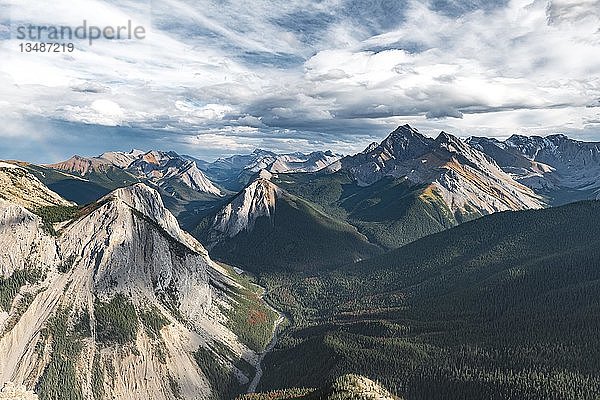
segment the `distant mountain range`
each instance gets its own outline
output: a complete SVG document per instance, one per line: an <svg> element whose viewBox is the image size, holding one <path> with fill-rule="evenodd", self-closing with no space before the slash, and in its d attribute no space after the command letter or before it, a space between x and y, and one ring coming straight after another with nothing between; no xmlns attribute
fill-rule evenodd
<svg viewBox="0 0 600 400"><path fill-rule="evenodd" d="M562 204L578 200L600 198L600 143L593 143L577 141L569 138L564 135L551 135L546 137L513 135L505 141L479 137L471 137L466 141L472 146L493 158L502 169L513 176L516 180L531 188L537 192L546 196L552 204Z"/></svg>
<svg viewBox="0 0 600 400"><path fill-rule="evenodd" d="M468 220L499 211L541 208L545 206L544 199L529 188L516 181L499 167L494 160L452 135L443 132L435 139L428 138L409 126L401 126L378 145L373 144L360 154L341 158L315 173L308 174L263 172L230 202L208 214L194 231L198 238L207 244L215 256L250 270L278 266L309 265L323 267L339 265L352 259L360 260L387 249L394 248ZM343 251L308 251L317 243L321 243L328 237L327 230L348 232L347 242L339 234L327 241L336 244L327 248L348 249ZM321 221L308 230L299 222L312 219ZM311 254L320 254L318 261L312 260ZM293 217L283 209L293 210Z"/></svg>
<svg viewBox="0 0 600 400"><path fill-rule="evenodd" d="M302 153L276 154L274 152L258 149L248 155L236 155L224 158L220 158L211 163L197 160L197 165L214 181L226 188L235 191L241 190L245 185L249 183L253 176L261 170L265 170L272 173L289 173L316 172L328 166L342 157L329 151L319 151L306 154Z"/></svg>
<svg viewBox="0 0 600 400"><path fill-rule="evenodd" d="M175 188L179 185L199 193L217 196L222 196L221 192L197 167L195 162L184 158L173 152L150 151L144 152L137 150L133 150L129 153L119 152L104 153L98 157L88 158L75 156L66 161L45 166L49 168L76 175L84 179L99 180L98 176L112 177L118 173L124 175L124 181L133 180L144 180L157 186L176 196Z"/></svg>
<svg viewBox="0 0 600 400"><path fill-rule="evenodd" d="M600 144L574 141L561 135L551 135L546 138L514 136L503 142L493 139L472 137L464 141L443 131L435 139L424 136L418 130L406 125L399 127L380 143L372 143L361 153L343 157L329 151L281 154L259 149L247 155L236 155L209 162L173 152L154 151L107 152L92 158L75 156L66 161L44 166L24 165L51 189L68 199L83 204L93 201L117 188L137 182L145 182L159 191L166 205L176 216L183 227L190 230L217 254L224 254L224 260L254 269L243 259L259 249L266 251L276 243L286 249L309 249L310 238L293 238L294 226L283 218L278 218L284 204L302 204L306 207L291 206L296 216L307 221L315 218L330 221L330 228L338 225L366 247L352 254L358 260L372 253L373 247L382 250L395 248L419 238L481 216L500 211L530 209L600 196ZM273 258L272 263L290 265L290 258ZM297 264L305 263L305 259L296 255ZM272 237L272 245L267 245L266 237ZM340 259L330 259L331 264L340 263Z"/></svg>
<svg viewBox="0 0 600 400"><path fill-rule="evenodd" d="M385 177L404 178L413 185L425 185L427 190L442 198L452 212L467 215L474 213L483 214L499 211L543 207L543 202L533 191L516 182L499 168L494 161L455 136L443 132L435 139L428 138L406 124L398 128L376 147L370 146L360 154L342 159L338 164L338 168L350 171L359 186L368 186Z"/></svg>
<svg viewBox="0 0 600 400"><path fill-rule="evenodd" d="M505 141L480 137L471 137L464 141L443 131L433 140L407 125L398 128L380 143L372 143L361 153L345 157L328 151L280 154L258 149L250 154L232 156L209 162L173 152L132 150L128 152L107 152L95 157L73 156L70 160L43 166L29 165L43 182L67 198L81 204L95 200L117 187L143 181L155 186L165 195L184 202L231 197L239 192L254 179L259 171L264 170L276 175L285 174L348 171L358 186L367 187L385 178L402 178L412 185L422 185L429 191L440 197L458 220L503 210L542 207L547 204L560 204L572 201L600 197L600 143L587 143L570 139L563 135L551 135L545 138L514 135ZM89 186L79 194L76 186ZM78 177L80 182L71 182Z"/></svg>
<svg viewBox="0 0 600 400"><path fill-rule="evenodd" d="M343 156L328 152L278 154L263 150L208 162L169 151L107 152L95 157L76 156L52 165L36 165L21 161L0 161L0 382L8 382L0 392L47 399L151 398L168 400L199 398L231 399L250 388L266 393L245 395L243 399L304 399L381 398L494 400L591 399L600 395L597 336L598 292L598 232L600 180L600 144L579 142L558 134L543 138L514 135L505 141L476 137L463 140L443 131L434 139L405 124L358 154Z"/></svg>

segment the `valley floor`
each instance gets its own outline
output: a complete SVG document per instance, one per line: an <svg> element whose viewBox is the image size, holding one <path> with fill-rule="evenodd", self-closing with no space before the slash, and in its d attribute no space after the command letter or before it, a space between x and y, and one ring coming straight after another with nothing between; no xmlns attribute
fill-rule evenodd
<svg viewBox="0 0 600 400"><path fill-rule="evenodd" d="M260 355L255 366L256 366L256 374L250 384L248 388L247 393L254 393L256 390L259 384L263 374L262 363L267 353L271 352L275 347L277 343L283 322L286 320L282 313L278 313L280 315L275 324L273 332L273 336L267 347L265 349ZM278 312L273 307L272 310Z"/></svg>

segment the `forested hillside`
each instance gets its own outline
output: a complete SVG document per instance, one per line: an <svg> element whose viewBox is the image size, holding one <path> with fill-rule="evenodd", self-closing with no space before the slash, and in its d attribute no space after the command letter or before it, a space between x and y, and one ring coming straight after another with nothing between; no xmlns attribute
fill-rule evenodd
<svg viewBox="0 0 600 400"><path fill-rule="evenodd" d="M262 277L271 290L271 299L292 314L296 325L284 335L277 350L266 358L263 389L289 387L319 387L328 379L352 372L376 379L398 394L410 399L590 399L600 397L600 344L598 340L600 305L600 202L584 202L546 210L498 213L425 238L381 256L330 272Z"/></svg>
<svg viewBox="0 0 600 400"><path fill-rule="evenodd" d="M281 175L273 181L282 188L315 204L325 212L334 217L347 222L355 226L374 243L390 249L398 247L417 239L453 226L463 221L463 215L455 216L435 193L421 185L415 185L402 178L387 177L367 187L359 187L347 172L342 171L332 174L327 173L313 174L295 174ZM473 213L472 217L479 217L479 213Z"/></svg>
<svg viewBox="0 0 600 400"><path fill-rule="evenodd" d="M378 383L364 377L353 374L347 374L336 379L322 388L316 389L288 389L263 393L256 393L239 396L237 400L289 400L293 399L302 400L402 400L402 399L389 393L386 389L381 387Z"/></svg>
<svg viewBox="0 0 600 400"><path fill-rule="evenodd" d="M380 254L383 250L371 243L352 226L340 220L331 217L318 209L312 204L298 197L283 193L278 195L272 215L258 217L252 229L246 229L235 236L219 242L210 249L213 257L255 273L270 271L282 272L287 271L310 270L314 271L326 268L336 267ZM207 229L198 228L195 233L203 242L207 243ZM206 228L212 223L214 215L210 215L204 222Z"/></svg>

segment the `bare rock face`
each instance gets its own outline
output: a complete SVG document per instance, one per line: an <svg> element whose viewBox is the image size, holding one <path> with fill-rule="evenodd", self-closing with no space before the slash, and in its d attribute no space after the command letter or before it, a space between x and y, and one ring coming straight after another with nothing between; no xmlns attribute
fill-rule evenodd
<svg viewBox="0 0 600 400"><path fill-rule="evenodd" d="M429 152L433 143L433 139L426 137L408 125L404 125L396 129L385 139L380 144L372 143L362 152L356 155L345 158L341 160L341 167L350 170L357 182L361 186L367 186L376 182L385 176L393 175L397 175L399 168L403 163L407 163L418 158Z"/></svg>
<svg viewBox="0 0 600 400"><path fill-rule="evenodd" d="M443 132L435 139L426 137L410 126L406 125L397 129L377 146L371 145L363 152L351 157L344 158L331 171L346 169L353 175L358 185L367 187L387 176L402 178L415 185L422 185L426 187L422 197L426 200L441 200L453 213L483 215L499 211L540 208L545 205L541 197L535 194L532 190L518 182L500 168L492 158L452 135Z"/></svg>
<svg viewBox="0 0 600 400"><path fill-rule="evenodd" d="M217 196L222 196L221 190L214 185L197 166L195 162L185 158L174 152L151 151L146 153L138 153L134 160L126 167L126 171L136 176L146 178L150 180L157 185L166 189L175 184L180 183L197 192L211 194Z"/></svg>
<svg viewBox="0 0 600 400"><path fill-rule="evenodd" d="M141 183L113 192L84 210L78 218L67 223L53 237L42 229L40 218L15 203L0 201L0 255L3 276L12 280L16 271L27 271L32 265L42 273L18 285L11 308L0 312L0 382L9 381L29 388L38 387L45 392L57 390L89 400L100 398L113 399L145 399L210 398L214 389L204 364L200 366L194 354L200 347L213 356L214 361L235 372L241 381L249 379L234 367L235 359L243 358L252 364L259 357L228 328L227 318L221 310L231 306L224 288L237 286L224 270L212 262L203 246L180 228L172 214L166 210L158 193ZM214 351L218 348L228 348L227 357ZM54 379L60 374L62 384Z"/></svg>
<svg viewBox="0 0 600 400"><path fill-rule="evenodd" d="M227 170L236 172L247 171L256 173L262 170L266 170L272 173L314 172L322 169L335 162L342 157L329 151L317 151L306 154L302 153L277 154L266 150L257 149L249 155L237 155L226 158L220 158L206 167L210 170Z"/></svg>
<svg viewBox="0 0 600 400"><path fill-rule="evenodd" d="M482 214L487 214L500 211L542 208L544 204L543 200L530 189L514 180L511 176L501 170L495 162L489 157L475 149L455 136L442 132L435 141L437 147L432 153L444 162L440 169L440 176L432 183L453 211L459 210L463 211L473 209Z"/></svg>
<svg viewBox="0 0 600 400"><path fill-rule="evenodd" d="M318 151L307 154L301 153L282 154L280 155L269 153L262 154L259 152L253 153L257 156L243 168L252 172L258 172L261 170L266 170L272 173L286 173L309 172L316 172L330 165L340 159L340 155L335 154L330 151Z"/></svg>
<svg viewBox="0 0 600 400"><path fill-rule="evenodd" d="M49 189L44 185L34 176L22 168L16 165L3 162L0 162L0 198L23 206L30 209L47 206L70 206L74 204L64 199L59 195Z"/></svg>
<svg viewBox="0 0 600 400"><path fill-rule="evenodd" d="M263 169L258 178L248 186L220 211L216 216L211 229L211 242L216 242L221 238L232 237L246 230L251 231L257 219L262 216L270 217L274 211L277 197L280 190L277 186L270 182L271 173Z"/></svg>
<svg viewBox="0 0 600 400"><path fill-rule="evenodd" d="M146 152L139 150L134 149L129 152L106 152L97 157L109 161L120 168L126 168L134 161L144 154Z"/></svg>
<svg viewBox="0 0 600 400"><path fill-rule="evenodd" d="M208 282L207 269L212 267L212 262L203 246L185 232L181 230L175 218L165 207L158 193L144 184L138 184L117 190L99 201L100 206L85 217L66 227L59 240L59 246L64 257L71 260L89 276L93 276L94 289L98 295L110 298L112 293L128 291L138 291L151 298L176 293L172 300L178 303L181 312L190 320L194 320L210 307L210 293Z"/></svg>
<svg viewBox="0 0 600 400"><path fill-rule="evenodd" d="M106 171L113 166L112 162L98 157L88 158L76 155L67 160L53 164L46 165L48 167L54 169L78 174L82 176L85 176L92 172Z"/></svg>
<svg viewBox="0 0 600 400"><path fill-rule="evenodd" d="M8 277L15 271L31 268L46 269L56 264L58 259L57 249L53 239L43 230L41 218L19 205L0 199L0 241L1 245L0 254L0 277Z"/></svg>
<svg viewBox="0 0 600 400"><path fill-rule="evenodd" d="M222 196L222 192L213 184L197 166L194 161L175 159L166 164L157 181L160 186L164 187L168 187L170 183L174 180L182 183L195 191L212 194L218 196Z"/></svg>
<svg viewBox="0 0 600 400"><path fill-rule="evenodd" d="M0 400L37 400L38 396L32 391L28 390L22 385L16 385L11 382L8 382L4 384L4 387L0 391Z"/></svg>
<svg viewBox="0 0 600 400"><path fill-rule="evenodd" d="M116 169L121 170L132 178L146 179L159 186L165 188L171 187L174 183L183 185L194 191L218 196L222 195L221 191L207 178L201 170L197 168L196 163L181 156L174 152L151 151L145 152L138 150L132 150L128 152L106 152L97 157L88 157L74 156L68 160L46 166L50 168L75 174L84 177L94 173L106 173Z"/></svg>
<svg viewBox="0 0 600 400"><path fill-rule="evenodd" d="M478 137L470 138L469 142L475 147L492 157L500 166L505 171L527 186L551 195L567 190L572 193L571 201L583 199L592 199L600 197L600 143L576 141L560 134L545 137L514 135L504 141Z"/></svg>

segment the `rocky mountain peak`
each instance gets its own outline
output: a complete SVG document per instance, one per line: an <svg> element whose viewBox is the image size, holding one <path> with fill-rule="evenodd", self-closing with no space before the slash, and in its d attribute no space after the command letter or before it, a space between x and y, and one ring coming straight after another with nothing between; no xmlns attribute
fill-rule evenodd
<svg viewBox="0 0 600 400"><path fill-rule="evenodd" d="M530 137L522 135L516 134L512 134L505 142L506 145L513 147L522 148L526 146L533 146L537 144L537 140L535 140L535 137Z"/></svg>
<svg viewBox="0 0 600 400"><path fill-rule="evenodd" d="M151 221L160 227L174 239L186 245L191 249L204 254L205 252L201 245L197 242L188 234L181 229L175 217L166 208L160 195L156 190L142 183L138 183L130 186L118 189L101 199L98 204L112 203L121 204L137 213L145 219Z"/></svg>
<svg viewBox="0 0 600 400"><path fill-rule="evenodd" d="M9 277L17 271L28 274L33 266L39 273L19 286L8 307L0 308L0 382L14 381L0 389L0 399L34 399L22 386L39 389L41 394L58 393L70 398L93 399L97 389L107 398L147 398L165 400L176 398L210 398L215 389L203 365L199 365L194 355L200 347L226 367L236 372L238 380L243 383L249 380L244 371L236 371L232 361L243 357L251 362L257 357L225 323L228 317L220 311L233 302L221 288L238 285L226 270L215 265L198 242L180 229L173 215L167 211L157 191L143 184L136 184L115 191L88 207L76 218L66 223L56 237L43 231L41 218L16 204L0 199L0 277ZM61 379L49 381L46 373L57 359L68 367L60 369ZM89 383L97 376L108 376L109 370L118 377L127 375L128 379L99 379L93 388ZM216 342L229 353L222 353L210 346ZM79 350L66 353L59 346L71 346ZM117 315L116 319L105 314L109 309ZM64 381L81 383L63 387ZM0 186L0 194L5 197L6 187ZM60 331L55 331L55 321L60 321ZM172 393L176 383L178 396ZM23 309L25 296L28 302Z"/></svg>
<svg viewBox="0 0 600 400"><path fill-rule="evenodd" d="M112 163L120 168L127 168L132 162L146 154L148 152L142 150L132 149L131 151L127 152L112 151L101 154L98 158L110 161Z"/></svg>
<svg viewBox="0 0 600 400"><path fill-rule="evenodd" d="M451 134L442 131L435 140L436 144L452 153L462 153L470 151L469 145L463 141L459 138Z"/></svg>
<svg viewBox="0 0 600 400"><path fill-rule="evenodd" d="M408 125L404 125L399 127L388 135L380 144L373 143L361 153L343 158L339 164L339 168L349 169L360 186L367 186L375 182L396 170L399 163L405 162L416 159L431 151L434 140L423 135L413 128Z"/></svg>
<svg viewBox="0 0 600 400"><path fill-rule="evenodd" d="M251 154L257 156L276 156L277 154L271 151L258 148L254 150L253 151Z"/></svg>
<svg viewBox="0 0 600 400"><path fill-rule="evenodd" d="M527 142L531 139L528 136L516 134L512 134L506 141L506 142L517 143L523 142Z"/></svg>
<svg viewBox="0 0 600 400"><path fill-rule="evenodd" d="M179 181L190 188L198 192L208 193L218 196L222 196L223 194L220 189L215 186L198 167L196 162L177 157L170 160L165 164L162 173L163 174L159 181L159 186L164 187L169 186L173 180Z"/></svg>
<svg viewBox="0 0 600 400"><path fill-rule="evenodd" d="M158 192L155 190L142 183L138 183L127 187L117 189L99 201L101 203L110 200L121 201L150 218L157 218L165 208L162 200Z"/></svg>
<svg viewBox="0 0 600 400"><path fill-rule="evenodd" d="M428 151L431 145L433 140L423 135L415 129L411 127L407 124L399 127L395 130L385 139L384 139L379 147L392 155L396 158L403 159L418 157Z"/></svg>
<svg viewBox="0 0 600 400"><path fill-rule="evenodd" d="M259 178L266 179L266 180L270 180L272 178L273 174L267 170L265 169L261 169L258 174Z"/></svg>
<svg viewBox="0 0 600 400"><path fill-rule="evenodd" d="M441 132L435 140L424 136L407 124L395 130L378 146L369 153L360 153L342 160L342 167L349 170L359 186L368 186L385 177L404 177L414 185L431 185L444 200L452 211L467 212L474 210L483 215L491 212L514 209L539 208L544 204L531 190L519 184L500 168L494 160L457 137L446 132Z"/></svg>
<svg viewBox="0 0 600 400"><path fill-rule="evenodd" d="M88 158L76 155L67 160L62 162L47 165L47 167L54 169L78 174L84 176L95 171L103 171L113 165L110 160L101 158Z"/></svg>
<svg viewBox="0 0 600 400"><path fill-rule="evenodd" d="M271 173L262 169L256 179L251 183L218 213L216 216L211 229L211 243L215 243L224 238L232 237L245 230L250 231L252 230L257 219L264 216L269 218L274 214L277 197L280 192L280 188L271 182L270 183Z"/></svg>

